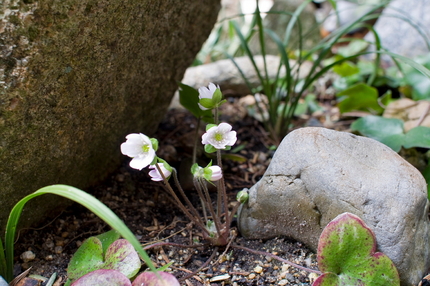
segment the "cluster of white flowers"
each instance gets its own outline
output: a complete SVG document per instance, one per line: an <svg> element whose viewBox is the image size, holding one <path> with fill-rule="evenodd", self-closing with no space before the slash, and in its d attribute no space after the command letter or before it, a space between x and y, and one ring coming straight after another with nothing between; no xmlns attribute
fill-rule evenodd
<svg viewBox="0 0 430 286"><path fill-rule="evenodd" d="M160 169L166 179L170 177L172 169L167 163L156 156L156 150L158 147L158 142L141 133L133 133L126 136L127 141L121 144L121 150L122 154L131 157L130 166L135 169L141 170L149 166L151 179L154 181L162 181L163 177L158 170ZM227 123L221 123L218 125L210 125L206 132L202 137L202 144L209 145L218 150L225 149L235 144L237 140L235 131L232 131L232 126ZM199 167L199 171L194 172L194 176L201 176L210 181L216 181L222 179L222 169L215 165L204 168ZM215 92L220 92L217 85L210 83L208 87L203 87L199 88L199 100L206 99L213 100ZM205 110L209 109L198 103L201 109ZM214 105L218 104L220 100L216 98ZM209 178L203 174L211 174ZM154 165L157 164L159 168Z"/></svg>

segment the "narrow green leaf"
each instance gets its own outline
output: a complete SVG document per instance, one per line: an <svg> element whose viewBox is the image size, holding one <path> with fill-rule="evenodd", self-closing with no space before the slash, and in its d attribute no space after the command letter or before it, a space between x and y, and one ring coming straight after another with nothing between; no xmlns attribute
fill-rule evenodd
<svg viewBox="0 0 430 286"><path fill-rule="evenodd" d="M157 271L149 257L142 247L140 243L135 236L116 214L105 205L94 197L83 191L73 187L65 185L53 185L42 188L20 200L14 207L11 212L6 227L5 244L7 272L5 277L9 282L13 276L14 243L17 225L24 206L30 199L46 194L58 195L74 201L86 207L110 226L119 232L123 238L127 239L133 246L150 269L155 272Z"/></svg>

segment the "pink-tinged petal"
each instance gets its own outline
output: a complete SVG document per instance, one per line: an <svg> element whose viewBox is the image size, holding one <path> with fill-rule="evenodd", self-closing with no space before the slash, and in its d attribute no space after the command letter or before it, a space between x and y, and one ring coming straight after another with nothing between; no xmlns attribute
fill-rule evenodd
<svg viewBox="0 0 430 286"><path fill-rule="evenodd" d="M235 144L237 140L236 131L232 131L227 134L226 135L226 140L228 141L227 145L231 146Z"/></svg>
<svg viewBox="0 0 430 286"><path fill-rule="evenodd" d="M210 180L213 181L217 181L221 179L223 175L222 176L222 171L220 167L216 165L215 165L208 168L212 170L212 175Z"/></svg>
<svg viewBox="0 0 430 286"><path fill-rule="evenodd" d="M150 177L151 175L151 180L156 181L163 181L163 178L158 170L155 165L152 165L148 168L152 169L149 173ZM165 178L169 178L170 174L171 176L171 171L170 171L165 168L163 163L157 163L163 173L165 177Z"/></svg>
<svg viewBox="0 0 430 286"><path fill-rule="evenodd" d="M222 133L226 133L231 131L232 127L230 124L226 123L220 123L218 126L218 131Z"/></svg>

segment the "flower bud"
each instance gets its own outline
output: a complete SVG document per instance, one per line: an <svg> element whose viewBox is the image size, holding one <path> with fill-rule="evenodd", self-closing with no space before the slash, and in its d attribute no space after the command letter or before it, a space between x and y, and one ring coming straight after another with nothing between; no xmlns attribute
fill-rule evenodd
<svg viewBox="0 0 430 286"><path fill-rule="evenodd" d="M243 191L238 192L237 197L236 196L237 201L241 203L242 204L247 202L249 198L248 189L244 188L246 189L241 190Z"/></svg>

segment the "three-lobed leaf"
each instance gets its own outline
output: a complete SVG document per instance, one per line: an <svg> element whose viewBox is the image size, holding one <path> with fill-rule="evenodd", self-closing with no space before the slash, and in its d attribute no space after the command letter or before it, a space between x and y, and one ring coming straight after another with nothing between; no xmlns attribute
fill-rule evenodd
<svg viewBox="0 0 430 286"><path fill-rule="evenodd" d="M318 248L318 262L319 268L324 274L317 278L312 286L326 286L379 285L400 285L400 281L398 273L392 261L384 254L380 252L376 252L376 241L375 236L371 229L357 216L350 213L343 213L330 222L324 229L320 237Z"/></svg>
<svg viewBox="0 0 430 286"><path fill-rule="evenodd" d="M68 277L71 281L76 280L93 271L103 269L108 269L117 270L127 277L130 278L137 274L141 266L140 260L138 255L131 244L126 239L118 239L111 244L111 240L117 235L113 232L109 232L108 235L104 234L101 235L103 242L97 237L90 237L81 245L72 258L68 267ZM108 246L106 250L104 252L104 246Z"/></svg>

